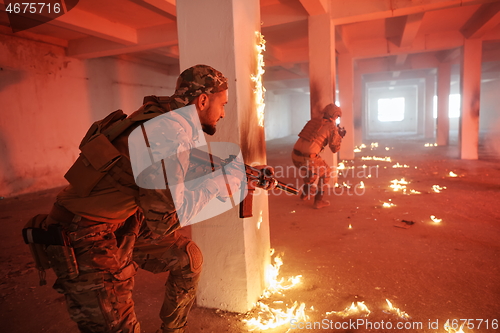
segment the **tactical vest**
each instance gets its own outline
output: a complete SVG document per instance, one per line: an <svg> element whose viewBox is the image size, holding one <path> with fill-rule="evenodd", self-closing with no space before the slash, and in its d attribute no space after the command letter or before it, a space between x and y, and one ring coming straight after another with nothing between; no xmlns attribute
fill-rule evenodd
<svg viewBox="0 0 500 333"><path fill-rule="evenodd" d="M323 148L326 144L326 136L320 134L320 130L322 126L328 126L328 124L325 124L323 118L314 118L309 120L301 131L298 136L303 139L312 142L314 142Z"/></svg>
<svg viewBox="0 0 500 333"><path fill-rule="evenodd" d="M111 142L132 126L144 122L171 110L171 106L164 102L169 98L167 97L146 96L144 100L145 103L139 112L129 117L120 110L114 111L103 119L95 122L89 129L80 144L79 148L81 152L78 158L68 171L64 176L73 187L80 197L87 197L100 181L106 181L125 194L133 196L137 196L138 192L138 187L134 185L133 187L123 185L126 184L135 184L133 177L122 168L123 163L117 163L120 161L129 160L129 157L120 152Z"/></svg>

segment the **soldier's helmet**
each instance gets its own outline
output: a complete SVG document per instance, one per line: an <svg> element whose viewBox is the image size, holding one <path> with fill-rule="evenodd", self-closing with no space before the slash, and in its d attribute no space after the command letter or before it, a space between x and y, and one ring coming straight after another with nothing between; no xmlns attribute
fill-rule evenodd
<svg viewBox="0 0 500 333"><path fill-rule="evenodd" d="M178 101L181 98L186 105L190 103L198 96L203 93L208 95L223 91L228 89L227 78L219 71L210 66L200 64L191 67L183 71L177 79L176 88L174 95Z"/></svg>
<svg viewBox="0 0 500 333"><path fill-rule="evenodd" d="M323 118L328 119L335 119L342 116L342 112L340 108L336 105L332 103L330 103L324 108L322 112L323 114Z"/></svg>

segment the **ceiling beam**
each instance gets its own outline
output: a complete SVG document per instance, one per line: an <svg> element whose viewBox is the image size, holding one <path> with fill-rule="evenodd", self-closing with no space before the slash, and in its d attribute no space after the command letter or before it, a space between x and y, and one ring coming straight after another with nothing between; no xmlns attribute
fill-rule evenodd
<svg viewBox="0 0 500 333"><path fill-rule="evenodd" d="M328 11L328 5L326 0L299 0L302 5L306 11L307 11L310 16L326 14Z"/></svg>
<svg viewBox="0 0 500 333"><path fill-rule="evenodd" d="M88 37L69 41L67 55L72 57L85 59L116 55L142 51L155 49L161 47L177 45L177 27L176 22L137 30L138 43L134 45L126 45L94 37Z"/></svg>
<svg viewBox="0 0 500 333"><path fill-rule="evenodd" d="M383 38L378 38L367 40L352 41L350 44L351 55L355 58L365 58L378 57L408 53L417 53L444 50L462 46L464 38L458 31L446 31L444 32L438 32L431 34L417 36L410 47L401 48Z"/></svg>
<svg viewBox="0 0 500 333"><path fill-rule="evenodd" d="M335 25L345 24L371 20L382 19L391 17L395 17L420 13L427 11L449 8L471 5L497 2L499 0L421 0L417 1L413 0L382 0L378 1L368 0L356 0L353 6L353 1L339 0L330 0L330 15ZM307 2L307 0L301 0L301 2Z"/></svg>
<svg viewBox="0 0 500 333"><path fill-rule="evenodd" d="M482 4L479 8L472 16L464 25L460 30L465 38L480 38L486 33L494 28L500 24L500 1L495 3Z"/></svg>
<svg viewBox="0 0 500 333"><path fill-rule="evenodd" d="M395 65L396 67L403 66L405 64L407 57L408 59L408 54L406 53L402 53L404 54L398 54L396 57L395 61Z"/></svg>
<svg viewBox="0 0 500 333"><path fill-rule="evenodd" d="M409 47L412 45L413 41L417 35L418 31L420 28L424 15L424 13L419 13L406 16L406 22L399 40L399 46L403 48L405 47Z"/></svg>
<svg viewBox="0 0 500 333"><path fill-rule="evenodd" d="M128 45L136 44L138 41L137 31L130 27L119 23L113 22L102 17L79 9L77 7L49 22L49 24L64 28L107 40Z"/></svg>
<svg viewBox="0 0 500 333"><path fill-rule="evenodd" d="M450 50L445 50L437 52L436 53L436 57L441 63L448 62L453 63L458 61L459 58L461 53L461 49L459 48L455 48Z"/></svg>
<svg viewBox="0 0 500 333"><path fill-rule="evenodd" d="M342 30L342 26L336 26L335 29L335 46L336 50L339 54L343 54L350 53L350 51L346 41L346 38Z"/></svg>
<svg viewBox="0 0 500 333"><path fill-rule="evenodd" d="M176 4L175 0L128 0L144 8L175 21L176 19Z"/></svg>
<svg viewBox="0 0 500 333"><path fill-rule="evenodd" d="M308 14L302 6L298 3L292 3L297 5L287 4L274 4L265 6L261 6L260 10L261 14L262 27L264 28L294 22L304 20L308 18Z"/></svg>

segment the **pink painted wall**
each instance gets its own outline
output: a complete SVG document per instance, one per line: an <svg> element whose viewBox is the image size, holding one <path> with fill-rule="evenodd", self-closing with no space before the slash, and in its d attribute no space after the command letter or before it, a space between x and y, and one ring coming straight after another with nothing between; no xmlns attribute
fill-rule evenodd
<svg viewBox="0 0 500 333"><path fill-rule="evenodd" d="M111 58L80 60L66 57L64 48L49 44L0 34L0 197L8 197L55 187L66 184L63 175L79 154L78 145L89 126L96 120L119 108L129 114L140 106L144 95L163 95L172 93L177 73L170 75L164 70L128 61Z"/></svg>

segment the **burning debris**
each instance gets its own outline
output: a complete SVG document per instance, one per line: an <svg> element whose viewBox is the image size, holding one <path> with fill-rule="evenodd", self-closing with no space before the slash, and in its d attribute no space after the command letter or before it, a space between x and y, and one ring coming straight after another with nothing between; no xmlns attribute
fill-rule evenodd
<svg viewBox="0 0 500 333"><path fill-rule="evenodd" d="M335 314L341 317L341 318L345 318L351 316L358 315L364 317L368 317L371 312L368 308L364 303L363 301L359 302L352 302L351 306L344 309L344 310L340 311L336 311L326 312L326 316L333 314Z"/></svg>
<svg viewBox="0 0 500 333"><path fill-rule="evenodd" d="M372 157L368 156L364 156L360 158L363 160L375 160L380 161L391 162L391 158L386 156L387 157L378 157L374 156Z"/></svg>
<svg viewBox="0 0 500 333"><path fill-rule="evenodd" d="M433 191L437 193L439 193L443 190L447 188L446 187L442 187L438 185L433 185L432 188Z"/></svg>
<svg viewBox="0 0 500 333"><path fill-rule="evenodd" d="M395 206L395 204L391 202L383 202L382 207L387 208L389 208Z"/></svg>
<svg viewBox="0 0 500 333"><path fill-rule="evenodd" d="M363 181L360 181L359 186L359 188L365 188L365 185Z"/></svg>
<svg viewBox="0 0 500 333"><path fill-rule="evenodd" d="M466 333L462 330L465 324L464 322L458 329L452 327L449 322L449 318L444 325L444 329L449 333Z"/></svg>
<svg viewBox="0 0 500 333"><path fill-rule="evenodd" d="M396 168L409 168L409 166L405 164L403 165L399 164L399 162L391 167Z"/></svg>
<svg viewBox="0 0 500 333"><path fill-rule="evenodd" d="M458 175L451 171L449 173L449 177L458 177Z"/></svg>
<svg viewBox="0 0 500 333"><path fill-rule="evenodd" d="M430 216L431 220L435 223L439 223L442 222L442 219L435 218L437 217L433 215Z"/></svg>
<svg viewBox="0 0 500 333"><path fill-rule="evenodd" d="M394 191L405 190L406 190L406 185L409 183L404 179L406 178L401 178L401 180L397 180L397 179L391 181L392 185L390 185L391 189L392 187Z"/></svg>
<svg viewBox="0 0 500 333"><path fill-rule="evenodd" d="M382 311L385 313L396 315L398 317L405 320L411 319L411 317L405 312L400 310L400 309L393 307L392 303L387 299L386 299L389 309L386 311Z"/></svg>
<svg viewBox="0 0 500 333"><path fill-rule="evenodd" d="M260 330L266 330L276 328L283 325L288 325L292 320L301 321L306 321L310 318L305 314L305 303L300 304L296 301L290 306L282 301L275 301L271 303L268 299L272 296L283 296L283 291L288 290L299 284L302 276L300 275L286 279L282 277L278 279L280 267L284 264L282 260L278 255L273 260L275 264L270 264L266 272L266 280L268 287L264 292L261 298L256 304L254 308L250 311L242 321L246 323L249 331ZM271 249L271 257L274 253L274 249Z"/></svg>

